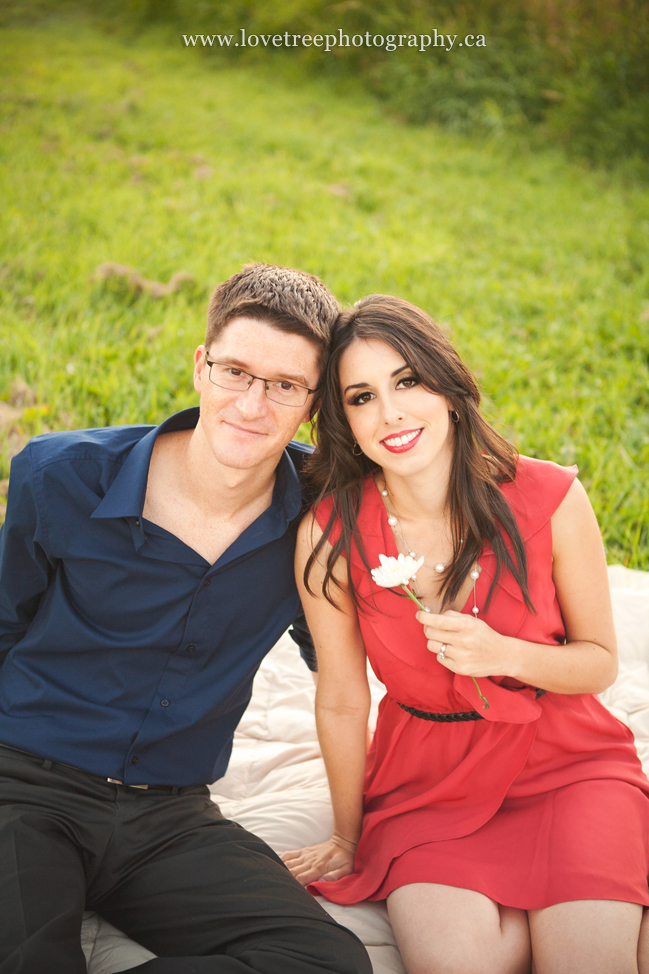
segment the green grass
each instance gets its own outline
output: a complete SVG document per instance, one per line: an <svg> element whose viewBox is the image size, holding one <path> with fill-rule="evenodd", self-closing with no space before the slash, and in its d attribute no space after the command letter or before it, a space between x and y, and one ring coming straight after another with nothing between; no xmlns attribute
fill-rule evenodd
<svg viewBox="0 0 649 974"><path fill-rule="evenodd" d="M8 477L8 457L30 435L46 429L158 420L194 402L190 356L201 339L208 290L252 258L297 266L320 275L345 303L375 291L398 294L423 306L444 324L484 388L486 413L522 452L564 463L577 462L603 528L609 559L649 570L649 494L645 485L649 450L649 189L578 167L553 150L530 153L386 120L373 100L354 91L337 96L323 83L278 81L263 67L225 68L185 50L156 44L154 34L129 42L73 24L4 32L0 37L0 400L15 401L15 413L0 409L0 479ZM165 281L179 269L192 273L196 284L157 300L94 281L94 269L105 260L131 265L149 279ZM19 377L33 391L21 405L15 382Z"/></svg>

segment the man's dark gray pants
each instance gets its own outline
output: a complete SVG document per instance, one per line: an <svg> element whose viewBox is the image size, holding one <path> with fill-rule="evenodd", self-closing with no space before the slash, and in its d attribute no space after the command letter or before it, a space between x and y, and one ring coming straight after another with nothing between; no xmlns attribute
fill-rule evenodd
<svg viewBox="0 0 649 974"><path fill-rule="evenodd" d="M86 974L86 962L79 942L83 910L95 911L160 957L130 970L145 974L371 974L371 965L364 947L351 932L338 925L296 881L270 848L261 839L223 818L205 786L182 788L177 794L141 790L109 783L93 775L0 748L0 974Z"/></svg>

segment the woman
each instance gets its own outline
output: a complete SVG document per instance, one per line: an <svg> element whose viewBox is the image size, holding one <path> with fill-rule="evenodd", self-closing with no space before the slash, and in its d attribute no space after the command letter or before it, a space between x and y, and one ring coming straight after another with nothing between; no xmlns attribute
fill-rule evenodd
<svg viewBox="0 0 649 974"><path fill-rule="evenodd" d="M283 856L298 881L338 904L384 898L408 974L522 974L533 969L536 974L648 974L649 936L641 918L649 900L649 789L628 731L594 697L616 679L616 648L603 547L592 508L574 470L520 456L481 418L475 381L437 325L421 310L399 299L374 294L341 316L334 332L318 424L318 446L310 470L320 500L299 528L297 578L318 655L317 723L333 801L335 830L331 840ZM382 555L425 559L410 584L427 611L420 611L399 591L378 586L370 575ZM370 703L365 656L386 688L372 745L366 756L366 728Z"/></svg>

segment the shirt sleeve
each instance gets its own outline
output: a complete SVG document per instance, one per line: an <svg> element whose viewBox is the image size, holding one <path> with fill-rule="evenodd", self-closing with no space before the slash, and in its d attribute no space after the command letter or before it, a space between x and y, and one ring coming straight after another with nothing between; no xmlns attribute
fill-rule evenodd
<svg viewBox="0 0 649 974"><path fill-rule="evenodd" d="M36 613L41 598L47 587L54 568L38 539L41 533L31 461L31 451L29 445L13 459L11 466L6 518L0 530L0 665L9 651L26 633Z"/></svg>
<svg viewBox="0 0 649 974"><path fill-rule="evenodd" d="M303 611L300 611L294 620L292 626L289 630L289 634L299 646L300 654L309 669L313 672L317 672L318 668L316 652L309 628Z"/></svg>

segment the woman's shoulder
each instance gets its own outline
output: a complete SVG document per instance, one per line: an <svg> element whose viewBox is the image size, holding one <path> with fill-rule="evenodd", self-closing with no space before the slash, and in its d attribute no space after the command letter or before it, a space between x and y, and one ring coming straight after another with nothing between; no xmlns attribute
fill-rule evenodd
<svg viewBox="0 0 649 974"><path fill-rule="evenodd" d="M371 516L380 505L380 497L371 474L361 483L362 497L359 513L359 525L367 516ZM333 514L336 520L339 512L334 513L335 501L334 495L330 495L313 506L311 510L317 522L324 528Z"/></svg>
<svg viewBox="0 0 649 974"><path fill-rule="evenodd" d="M324 529L330 518L334 507L334 500L333 496L328 496L311 508L311 513L316 522Z"/></svg>
<svg viewBox="0 0 649 974"><path fill-rule="evenodd" d="M544 524L548 522L561 503L578 474L578 469L576 465L565 467L550 461L519 455L517 464L515 480L502 483L501 488L514 512L523 536L529 537Z"/></svg>
<svg viewBox="0 0 649 974"><path fill-rule="evenodd" d="M522 455L518 456L515 483L520 491L542 491L548 496L555 495L562 499L579 472L576 464L566 467L549 460L543 460Z"/></svg>

